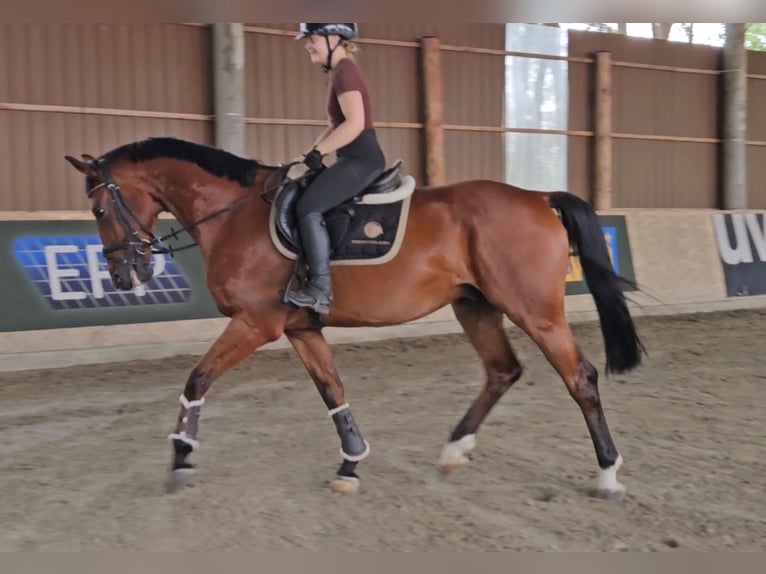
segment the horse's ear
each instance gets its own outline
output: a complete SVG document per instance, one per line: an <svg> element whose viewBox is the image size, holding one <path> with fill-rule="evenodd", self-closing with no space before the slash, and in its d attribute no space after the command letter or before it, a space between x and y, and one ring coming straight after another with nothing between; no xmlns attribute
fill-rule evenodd
<svg viewBox="0 0 766 574"><path fill-rule="evenodd" d="M87 156L86 161L82 161L66 154L65 158L73 167L88 177L95 178L99 178L100 176L98 171L92 163L93 158L91 156Z"/></svg>

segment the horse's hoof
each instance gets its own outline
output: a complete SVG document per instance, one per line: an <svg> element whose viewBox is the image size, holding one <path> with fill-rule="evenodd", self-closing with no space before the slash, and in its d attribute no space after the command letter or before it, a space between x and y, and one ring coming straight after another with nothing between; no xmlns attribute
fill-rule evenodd
<svg viewBox="0 0 766 574"><path fill-rule="evenodd" d="M445 460L439 461L437 465L439 470L443 474L448 474L453 471L465 465L470 460L466 457L461 455L462 456L453 457Z"/></svg>
<svg viewBox="0 0 766 574"><path fill-rule="evenodd" d="M348 493L356 493L359 489L360 481L357 477L338 476L330 482L330 488L333 492Z"/></svg>
<svg viewBox="0 0 766 574"><path fill-rule="evenodd" d="M447 474L465 465L470 459L466 456L476 447L476 439L475 434L469 434L456 441L448 442L443 448L437 463L437 466L443 474Z"/></svg>
<svg viewBox="0 0 766 574"><path fill-rule="evenodd" d="M173 493L184 487L191 485L191 481L196 472L196 468L180 468L171 470L167 486L167 493Z"/></svg>
<svg viewBox="0 0 766 574"><path fill-rule="evenodd" d="M609 501L620 501L624 499L626 495L626 490L624 486L620 485L620 488L612 490L603 489L599 488L594 489L589 493L592 497L600 500Z"/></svg>

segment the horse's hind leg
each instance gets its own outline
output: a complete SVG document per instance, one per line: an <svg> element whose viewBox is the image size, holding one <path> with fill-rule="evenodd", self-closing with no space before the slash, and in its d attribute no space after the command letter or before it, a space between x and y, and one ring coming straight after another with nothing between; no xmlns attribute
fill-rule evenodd
<svg viewBox="0 0 766 574"><path fill-rule="evenodd" d="M449 472L463 465L467 460L466 455L476 444L475 436L480 426L492 408L513 383L519 379L522 373L522 367L512 350L503 328L503 313L484 299L479 293L475 297L460 299L453 303L453 309L469 340L478 353L484 365L487 376L486 383L479 395L454 429L448 442L444 447L438 462L439 469L443 472Z"/></svg>
<svg viewBox="0 0 766 574"><path fill-rule="evenodd" d="M192 370L187 380L184 391L180 398L181 406L175 431L169 436L173 444L173 458L168 489L172 491L185 484L195 467L187 461L188 457L199 445L197 438L198 423L205 394L215 380L264 344L278 338L280 332L275 328L259 328L250 324L246 321L234 318Z"/></svg>
<svg viewBox="0 0 766 574"><path fill-rule="evenodd" d="M328 409L328 414L333 421L341 443L340 452L342 462L336 477L330 484L332 490L338 492L356 492L359 486L359 478L355 471L357 464L369 454L369 445L362 436L344 396L344 389L329 347L321 332L316 330L296 330L285 333L310 375Z"/></svg>
<svg viewBox="0 0 766 574"><path fill-rule="evenodd" d="M610 434L604 413L598 388L598 371L583 355L575 343L563 310L559 309L554 319L528 318L522 326L541 349L546 357L564 381L570 394L582 411L594 446L600 470L598 485L594 495L600 498L611 499L621 499L624 495L625 487L617 481L616 473L622 464L622 458L619 454Z"/></svg>

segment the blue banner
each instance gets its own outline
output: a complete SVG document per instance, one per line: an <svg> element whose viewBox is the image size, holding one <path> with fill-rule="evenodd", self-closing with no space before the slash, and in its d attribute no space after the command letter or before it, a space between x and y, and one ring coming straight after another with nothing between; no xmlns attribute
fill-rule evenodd
<svg viewBox="0 0 766 574"><path fill-rule="evenodd" d="M28 278L53 309L70 309L135 305L150 305L186 302L192 293L189 283L170 256L158 254L153 257L154 275L150 282L134 289L130 292L116 290L113 286L102 251L102 244L99 236L68 236L18 236L13 243L13 253L16 261L24 270Z"/></svg>
<svg viewBox="0 0 766 574"><path fill-rule="evenodd" d="M121 291L114 288L102 252L102 241L96 233L94 221L7 221L0 224L0 331L10 331L179 320L196 318L221 317L207 289L206 274L199 250L195 248L178 253L173 257L161 254L153 255L154 276L149 282L130 291ZM161 235L178 223L171 220L158 222L157 230Z"/></svg>

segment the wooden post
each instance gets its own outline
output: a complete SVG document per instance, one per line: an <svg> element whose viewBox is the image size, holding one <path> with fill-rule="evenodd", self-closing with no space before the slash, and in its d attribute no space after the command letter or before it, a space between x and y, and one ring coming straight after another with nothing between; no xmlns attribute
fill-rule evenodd
<svg viewBox="0 0 766 574"><path fill-rule="evenodd" d="M425 166L427 185L441 185L446 184L444 146L442 79L440 51L440 41L438 37L429 37L421 38L422 48L422 56L425 126Z"/></svg>
<svg viewBox="0 0 766 574"><path fill-rule="evenodd" d="M747 78L746 62L747 54L744 44L745 23L727 23L725 44L723 50L723 57L722 172L722 209L747 209L746 170L746 139L747 125L746 120Z"/></svg>
<svg viewBox="0 0 766 574"><path fill-rule="evenodd" d="M611 53L606 51L600 51L596 53L595 128L594 189L593 203L595 211L612 209L612 86Z"/></svg>

